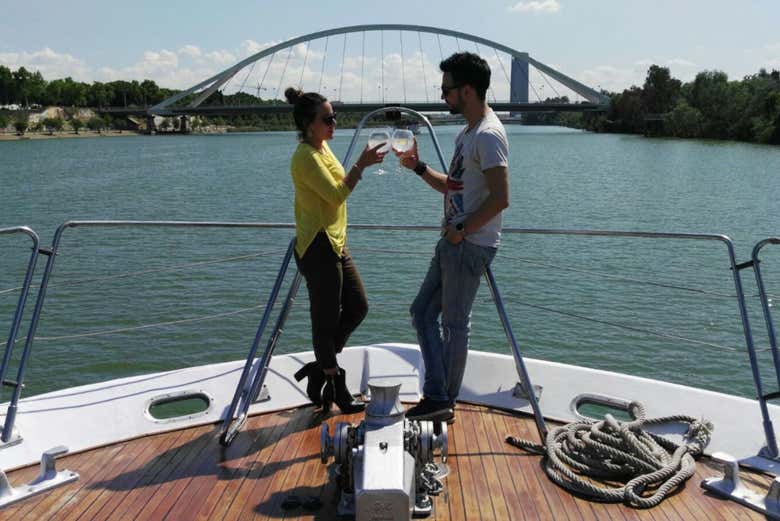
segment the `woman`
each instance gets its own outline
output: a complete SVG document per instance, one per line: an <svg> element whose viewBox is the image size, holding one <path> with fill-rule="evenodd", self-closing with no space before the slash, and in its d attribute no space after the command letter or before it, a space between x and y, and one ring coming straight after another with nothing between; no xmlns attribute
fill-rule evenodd
<svg viewBox="0 0 780 521"><path fill-rule="evenodd" d="M338 366L336 356L343 348L351 334L366 316L368 307L362 281L346 247L346 200L361 178L363 170L368 166L382 162L385 154L378 152L380 145L372 149L366 148L347 174L328 146L327 141L332 139L336 124L336 115L326 98L316 93L306 93L291 87L285 91L286 98L294 107L294 118L300 142L291 160L291 173L295 189L295 208L296 234L295 255L298 268L306 280L309 295L313 345L316 361L307 364L294 375L298 382L308 376L307 394L314 404L321 405L324 412L329 411L332 403L336 403L343 413L359 412L365 408L364 402L354 400L345 383L345 371Z"/></svg>

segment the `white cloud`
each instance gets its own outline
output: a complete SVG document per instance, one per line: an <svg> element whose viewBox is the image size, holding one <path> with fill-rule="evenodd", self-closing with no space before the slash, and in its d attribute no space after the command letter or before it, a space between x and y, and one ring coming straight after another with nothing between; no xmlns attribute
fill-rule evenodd
<svg viewBox="0 0 780 521"><path fill-rule="evenodd" d="M644 82L647 71L640 68L621 68L608 65L601 65L594 68L583 71L580 75L580 80L585 84L598 90L603 89L614 92L619 92L633 85L641 86Z"/></svg>
<svg viewBox="0 0 780 521"><path fill-rule="evenodd" d="M11 53L0 53L0 64L12 69L24 67L32 71L39 71L45 79L65 78L69 76L82 82L88 74L88 68L85 62L67 53L59 53L46 47L38 51Z"/></svg>
<svg viewBox="0 0 780 521"><path fill-rule="evenodd" d="M780 70L780 59L769 59L771 60L766 60L762 65L762 67L768 70Z"/></svg>
<svg viewBox="0 0 780 521"><path fill-rule="evenodd" d="M217 65L222 65L227 66L233 64L237 61L236 57L231 53L222 49L217 51L213 51L205 54L205 58L209 61Z"/></svg>
<svg viewBox="0 0 780 521"><path fill-rule="evenodd" d="M247 57L257 53L274 45L280 43L280 41L269 42L263 43L259 43L251 39L247 39L242 43L240 47L242 56Z"/></svg>
<svg viewBox="0 0 780 521"><path fill-rule="evenodd" d="M697 65L690 61L686 60L682 58L674 58L667 61L666 64L670 66L689 67L696 67Z"/></svg>
<svg viewBox="0 0 780 521"><path fill-rule="evenodd" d="M188 56L193 58L201 56L201 51L199 47L194 45L186 45L179 49L178 53L184 55Z"/></svg>
<svg viewBox="0 0 780 521"><path fill-rule="evenodd" d="M659 62L658 60L650 59L641 59L643 60L638 60L633 63L633 65L646 69L655 64L658 64Z"/></svg>
<svg viewBox="0 0 780 521"><path fill-rule="evenodd" d="M521 1L507 8L508 11L513 12L538 12L555 13L560 11L561 7L557 0L532 0L528 1Z"/></svg>

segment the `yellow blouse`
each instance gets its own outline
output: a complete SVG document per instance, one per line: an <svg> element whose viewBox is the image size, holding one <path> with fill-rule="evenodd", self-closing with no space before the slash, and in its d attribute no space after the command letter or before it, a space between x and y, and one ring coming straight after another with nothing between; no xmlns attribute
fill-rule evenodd
<svg viewBox="0 0 780 521"><path fill-rule="evenodd" d="M341 256L346 242L346 227L347 223L346 200L350 193L350 189L344 182L345 170L325 141L322 150L318 150L306 143L299 144L291 159L291 174L295 190L296 252L299 257L303 256L316 235L321 231L325 231L336 254Z"/></svg>

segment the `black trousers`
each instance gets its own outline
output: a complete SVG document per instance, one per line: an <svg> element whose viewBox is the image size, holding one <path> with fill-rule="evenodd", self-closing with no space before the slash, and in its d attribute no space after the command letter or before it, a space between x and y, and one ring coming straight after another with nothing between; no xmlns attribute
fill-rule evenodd
<svg viewBox="0 0 780 521"><path fill-rule="evenodd" d="M296 252L296 262L300 271L305 279L309 295L312 330L312 339L315 356L323 370L337 367L336 354L342 351L350 335L364 319L369 309L364 287L356 267L346 247L341 258L334 252L329 240L324 232L319 232L301 259Z"/></svg>

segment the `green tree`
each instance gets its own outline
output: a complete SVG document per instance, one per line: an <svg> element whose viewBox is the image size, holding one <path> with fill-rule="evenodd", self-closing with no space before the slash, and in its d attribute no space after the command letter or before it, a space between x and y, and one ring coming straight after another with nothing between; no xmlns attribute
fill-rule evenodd
<svg viewBox="0 0 780 521"><path fill-rule="evenodd" d="M90 118L87 122L87 126L90 130L100 132L105 128L105 121L101 118L97 116Z"/></svg>
<svg viewBox="0 0 780 521"><path fill-rule="evenodd" d="M644 114L642 108L642 90L634 86L613 97L609 108L607 117L609 122L608 131L627 133L644 133Z"/></svg>
<svg viewBox="0 0 780 521"><path fill-rule="evenodd" d="M7 67L0 65L0 104L5 105L13 103L15 99L14 94L14 81L12 71Z"/></svg>
<svg viewBox="0 0 780 521"><path fill-rule="evenodd" d="M62 119L58 117L53 118L45 118L42 122L43 127L48 131L50 135L55 131L61 131L63 127L64 123Z"/></svg>
<svg viewBox="0 0 780 521"><path fill-rule="evenodd" d="M73 129L75 134L79 134L79 130L84 127L84 122L77 118L73 118L70 122L70 124Z"/></svg>
<svg viewBox="0 0 780 521"><path fill-rule="evenodd" d="M9 125L10 119L9 117L4 114L0 114L0 132L6 133L5 132L5 128Z"/></svg>
<svg viewBox="0 0 780 521"><path fill-rule="evenodd" d="M703 117L702 137L725 139L728 135L728 129L731 122L725 109L729 106L732 101L730 88L727 75L720 71L703 71L696 76L691 89L690 105L700 111Z"/></svg>
<svg viewBox="0 0 780 521"><path fill-rule="evenodd" d="M684 99L679 99L677 104L667 117L665 127L670 134L676 137L687 138L692 138L699 137L701 134L703 119L701 112L697 109L690 106Z"/></svg>
<svg viewBox="0 0 780 521"><path fill-rule="evenodd" d="M14 127L18 135L23 135L28 128L29 122L28 118L26 115L17 119L14 123Z"/></svg>
<svg viewBox="0 0 780 521"><path fill-rule="evenodd" d="M652 65L648 70L641 97L644 112L652 114L665 114L673 108L680 93L681 85L680 81L671 77L669 68Z"/></svg>

